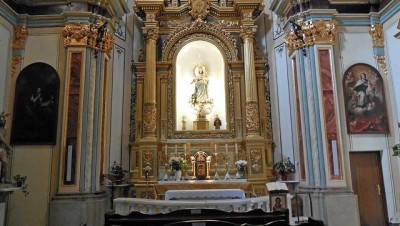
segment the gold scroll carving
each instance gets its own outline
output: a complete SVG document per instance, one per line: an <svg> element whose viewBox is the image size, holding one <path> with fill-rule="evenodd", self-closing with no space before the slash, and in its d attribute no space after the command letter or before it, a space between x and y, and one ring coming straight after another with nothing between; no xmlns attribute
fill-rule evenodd
<svg viewBox="0 0 400 226"><path fill-rule="evenodd" d="M144 27L143 29L143 33L145 36L146 40L148 40L157 41L157 40L159 36L159 28L157 27Z"/></svg>
<svg viewBox="0 0 400 226"><path fill-rule="evenodd" d="M259 129L259 114L258 105L257 101L246 101L246 122L247 132L250 133L258 133Z"/></svg>
<svg viewBox="0 0 400 226"><path fill-rule="evenodd" d="M144 135L146 135L155 136L156 132L156 104L154 103L146 103L144 104L143 115L143 129Z"/></svg>
<svg viewBox="0 0 400 226"><path fill-rule="evenodd" d="M375 57L377 61L379 66L381 67L385 74L387 74L387 64L384 56L375 56Z"/></svg>
<svg viewBox="0 0 400 226"><path fill-rule="evenodd" d="M17 71L17 65L21 62L23 58L20 56L13 56L12 58L11 73L11 77L15 76L15 75Z"/></svg>

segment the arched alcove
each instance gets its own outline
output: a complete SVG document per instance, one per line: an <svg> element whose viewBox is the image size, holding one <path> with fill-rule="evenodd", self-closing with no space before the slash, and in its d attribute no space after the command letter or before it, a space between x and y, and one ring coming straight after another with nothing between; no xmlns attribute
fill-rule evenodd
<svg viewBox="0 0 400 226"><path fill-rule="evenodd" d="M203 87L205 87L208 98L213 103L208 105L209 108L206 113L206 118L209 123L209 129L212 130L216 129L213 123L217 115L222 122L220 129L224 131L227 127L226 100L226 62L223 55L217 46L207 41L199 40L195 40L187 44L180 49L177 55L175 63L175 92L176 98L175 115L176 131L187 130L194 130L193 122L196 120L197 116L196 106L190 103L191 96L195 93L196 85L196 81L195 70L198 65L203 65L207 72L207 84Z"/></svg>

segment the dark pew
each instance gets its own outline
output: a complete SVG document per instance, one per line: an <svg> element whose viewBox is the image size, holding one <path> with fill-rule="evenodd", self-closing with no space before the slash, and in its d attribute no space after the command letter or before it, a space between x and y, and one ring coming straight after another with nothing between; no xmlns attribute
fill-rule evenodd
<svg viewBox="0 0 400 226"><path fill-rule="evenodd" d="M194 223L203 223L208 226L249 225L287 226L289 225L289 214L288 210L271 212L267 213L260 209L257 209L246 212L227 212L215 209L183 209L164 214L155 214L151 215L138 212L131 212L129 215L125 216L120 215L113 212L109 212L105 214L105 226L186 226L190 226Z"/></svg>

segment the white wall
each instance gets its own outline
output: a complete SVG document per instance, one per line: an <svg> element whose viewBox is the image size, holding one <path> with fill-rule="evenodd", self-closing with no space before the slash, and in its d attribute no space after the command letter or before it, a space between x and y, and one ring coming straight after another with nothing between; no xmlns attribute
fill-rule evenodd
<svg viewBox="0 0 400 226"><path fill-rule="evenodd" d="M0 112L4 110L6 106L5 102L6 98L6 92L7 78L9 74L9 66L8 68L9 63L10 51L11 31L1 24L0 25Z"/></svg>

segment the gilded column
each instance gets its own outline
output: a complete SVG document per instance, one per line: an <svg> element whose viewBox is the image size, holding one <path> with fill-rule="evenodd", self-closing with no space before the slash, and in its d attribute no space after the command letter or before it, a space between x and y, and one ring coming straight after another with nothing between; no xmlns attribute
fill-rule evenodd
<svg viewBox="0 0 400 226"><path fill-rule="evenodd" d="M144 26L143 31L146 41L146 73L144 81L144 88L143 123L143 134L144 138L156 138L156 115L157 111L156 98L156 45L159 35L159 28L155 19L155 14L149 13L146 16L145 28Z"/></svg>
<svg viewBox="0 0 400 226"><path fill-rule="evenodd" d="M235 123L237 131L237 138L242 138L242 132L243 134L242 127L242 115L241 94L240 96L241 90L241 74L237 73L235 73L233 74L234 84L234 98L236 101L234 102L235 106Z"/></svg>
<svg viewBox="0 0 400 226"><path fill-rule="evenodd" d="M259 114L257 92L257 87L255 70L254 47L254 35L257 29L256 26L241 26L241 36L243 40L244 44L244 61L245 81L246 107L245 105L246 113L246 128L247 136L259 135L260 131L259 121Z"/></svg>
<svg viewBox="0 0 400 226"><path fill-rule="evenodd" d="M167 136L167 95L168 97L167 90L167 82L168 78L171 78L171 75L172 71L170 70L169 69L168 74L164 74L160 75L160 91L161 101L160 105L161 115L161 129L160 138L161 140L165 140Z"/></svg>

